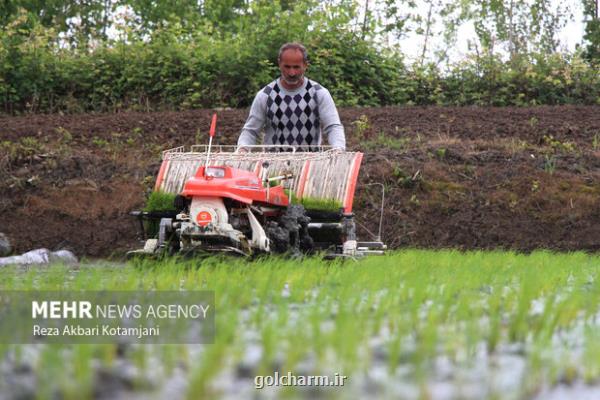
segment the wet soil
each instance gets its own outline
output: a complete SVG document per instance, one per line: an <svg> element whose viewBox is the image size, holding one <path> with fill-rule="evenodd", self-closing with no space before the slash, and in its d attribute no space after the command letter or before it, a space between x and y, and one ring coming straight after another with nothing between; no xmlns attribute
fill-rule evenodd
<svg viewBox="0 0 600 400"><path fill-rule="evenodd" d="M350 150L365 152L354 208L359 224L359 237L369 240L378 227L381 188L371 183L382 183L386 189L382 238L391 247L482 249L500 248L527 251L538 248L558 250L598 250L600 244L600 106L559 106L530 108L432 107L340 108ZM182 145L205 143L213 109L180 112L59 115L0 116L0 230L10 237L17 253L39 247L71 249L80 256L101 257L120 254L140 245L137 222L127 213L142 207L159 168L161 150ZM218 139L219 144L234 144L247 115L248 110L219 110Z"/></svg>

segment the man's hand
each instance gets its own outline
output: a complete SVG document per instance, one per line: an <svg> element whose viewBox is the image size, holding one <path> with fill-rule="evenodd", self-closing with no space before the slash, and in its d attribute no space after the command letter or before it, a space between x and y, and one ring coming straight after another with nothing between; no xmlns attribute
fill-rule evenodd
<svg viewBox="0 0 600 400"><path fill-rule="evenodd" d="M249 149L244 147L239 147L236 149L236 153L248 153L249 151Z"/></svg>

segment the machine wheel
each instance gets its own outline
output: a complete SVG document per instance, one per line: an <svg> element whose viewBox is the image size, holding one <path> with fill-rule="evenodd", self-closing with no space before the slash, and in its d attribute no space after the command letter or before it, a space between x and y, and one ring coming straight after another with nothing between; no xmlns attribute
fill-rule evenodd
<svg viewBox="0 0 600 400"><path fill-rule="evenodd" d="M268 222L265 230L267 235L271 242L271 250L275 253L289 253L293 255L299 255L302 253L307 253L313 250L314 245L313 241L308 232L308 224L311 218L306 215L306 211L302 205L291 205L277 222L273 221Z"/></svg>

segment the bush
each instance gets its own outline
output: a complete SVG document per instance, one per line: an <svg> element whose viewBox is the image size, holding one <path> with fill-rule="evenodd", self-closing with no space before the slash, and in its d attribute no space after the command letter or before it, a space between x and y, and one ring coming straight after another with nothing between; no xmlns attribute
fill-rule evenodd
<svg viewBox="0 0 600 400"><path fill-rule="evenodd" d="M128 109L148 111L219 107L245 107L250 105L257 91L278 75L276 55L279 46L285 41L301 41L308 47L311 63L307 75L329 89L339 106L429 105L483 105L598 104L600 100L600 76L596 65L579 54L526 54L507 63L496 56L472 56L444 71L432 64L405 67L401 53L376 46L373 39L351 29L352 7L341 5L326 12L315 3L304 1L282 11L286 4L257 1L249 4L251 11L231 25L229 30L220 31L206 21L186 25L174 17L145 36L129 32L125 39L100 41L93 46L87 45L64 47L53 29L44 27L31 15L22 13L0 31L0 99L4 113L14 114L30 112L102 112Z"/></svg>

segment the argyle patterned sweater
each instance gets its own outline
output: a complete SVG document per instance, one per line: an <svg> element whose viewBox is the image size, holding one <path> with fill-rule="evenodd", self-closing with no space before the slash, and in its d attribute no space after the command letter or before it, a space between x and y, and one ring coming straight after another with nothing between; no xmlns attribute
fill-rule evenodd
<svg viewBox="0 0 600 400"><path fill-rule="evenodd" d="M344 130L334 103L329 91L317 83L305 77L303 86L294 90L286 90L281 84L279 78L266 86L258 92L251 107L249 115L238 141L238 146L261 144L260 139L264 131L263 143L267 145L288 145L295 146L302 150L315 150L322 142L322 136L326 134L328 144L336 148L345 149L345 139Z"/></svg>

